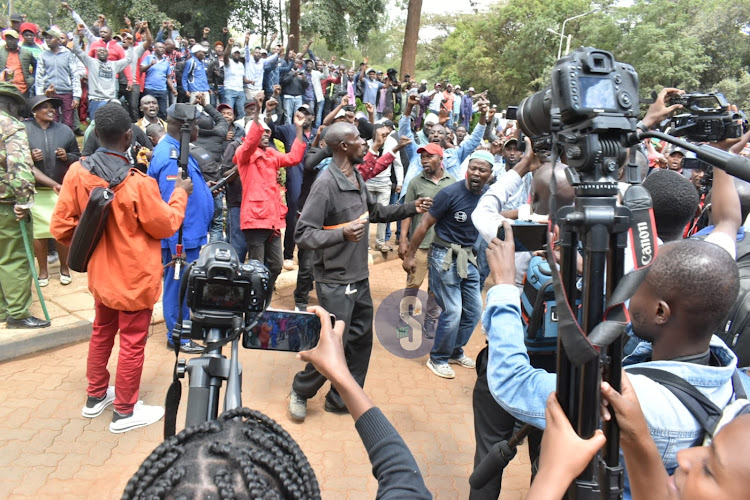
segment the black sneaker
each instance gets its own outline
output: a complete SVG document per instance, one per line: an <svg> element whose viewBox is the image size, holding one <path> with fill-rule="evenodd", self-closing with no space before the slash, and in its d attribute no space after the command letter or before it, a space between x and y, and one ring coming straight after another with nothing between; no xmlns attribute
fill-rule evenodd
<svg viewBox="0 0 750 500"><path fill-rule="evenodd" d="M187 341L189 342L181 343L179 351L186 354L200 354L204 352L204 348L191 340ZM174 350L174 345L171 341L167 340L167 348L170 350Z"/></svg>
<svg viewBox="0 0 750 500"><path fill-rule="evenodd" d="M349 410L345 406L341 407L337 406L326 398L325 400L324 409L327 412L338 414L348 414Z"/></svg>

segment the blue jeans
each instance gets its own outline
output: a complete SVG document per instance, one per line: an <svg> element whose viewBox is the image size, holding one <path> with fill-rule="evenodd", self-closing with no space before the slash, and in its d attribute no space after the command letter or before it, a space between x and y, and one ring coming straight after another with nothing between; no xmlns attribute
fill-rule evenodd
<svg viewBox="0 0 750 500"><path fill-rule="evenodd" d="M390 203L392 205L399 203L399 198L400 194L394 192L391 194ZM391 235L391 223L387 223L385 233L385 241L390 241ZM400 239L401 231L401 219L396 222L396 231L395 233L396 239Z"/></svg>
<svg viewBox="0 0 750 500"><path fill-rule="evenodd" d="M147 88L145 88L143 94L144 95L150 95L156 98L157 102L159 106L158 117L166 120L167 116L167 109L169 105L168 91L159 91Z"/></svg>
<svg viewBox="0 0 750 500"><path fill-rule="evenodd" d="M224 91L224 96L222 102L229 105L233 108L237 120L245 116L244 108L246 101L244 91L239 91L228 89L225 86Z"/></svg>
<svg viewBox="0 0 750 500"><path fill-rule="evenodd" d="M293 119L294 114L298 108L302 105L303 101L303 96L296 96L284 95L283 105L285 116L284 124L291 124Z"/></svg>
<svg viewBox="0 0 750 500"><path fill-rule="evenodd" d="M88 107L88 112L90 120L94 120L94 116L97 109L101 106L107 103L109 101L99 100L89 100Z"/></svg>
<svg viewBox="0 0 750 500"><path fill-rule="evenodd" d="M435 343L430 354L431 361L436 364L447 364L449 359L459 359L463 354L463 346L467 344L481 316L482 310L482 300L479 285L479 272L473 264L469 263L468 268L467 278L458 277L455 258L447 271L443 271L443 262L448 249L432 244L429 259L429 287L432 291L438 304L442 308L435 336Z"/></svg>
<svg viewBox="0 0 750 500"><path fill-rule="evenodd" d="M213 196L214 206L214 211L209 228L209 242L224 241L224 228L223 205L223 195L220 193Z"/></svg>
<svg viewBox="0 0 750 500"><path fill-rule="evenodd" d="M316 117L315 120L315 127L319 127L322 122L323 116L323 112L325 105L325 100L322 100L316 103L315 110Z"/></svg>
<svg viewBox="0 0 750 500"><path fill-rule="evenodd" d="M179 289L181 280L174 280L175 266L164 267L163 298L163 314L167 331L168 342L172 343L172 333L175 325L178 319L179 309ZM186 264L182 266L180 270L182 279L187 264L196 260L200 253L201 248L193 248L191 249L185 249L186 257ZM166 266L172 259L172 254L169 248L162 248L162 264ZM182 320L190 319L190 311L185 301L182 310ZM185 343L190 340L183 338L181 343Z"/></svg>
<svg viewBox="0 0 750 500"><path fill-rule="evenodd" d="M228 231L229 241L236 251L240 262L244 263L247 256L247 245L245 236L240 227L240 207L228 207L229 219L229 227Z"/></svg>

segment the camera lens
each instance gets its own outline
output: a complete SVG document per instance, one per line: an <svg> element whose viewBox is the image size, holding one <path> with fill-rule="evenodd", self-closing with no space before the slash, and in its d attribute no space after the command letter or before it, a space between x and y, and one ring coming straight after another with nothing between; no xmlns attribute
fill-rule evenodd
<svg viewBox="0 0 750 500"><path fill-rule="evenodd" d="M527 136L534 137L546 134L551 131L551 120L550 111L552 99L551 98L551 89L545 89L534 94L523 100L518 107L517 114L517 121L520 128Z"/></svg>

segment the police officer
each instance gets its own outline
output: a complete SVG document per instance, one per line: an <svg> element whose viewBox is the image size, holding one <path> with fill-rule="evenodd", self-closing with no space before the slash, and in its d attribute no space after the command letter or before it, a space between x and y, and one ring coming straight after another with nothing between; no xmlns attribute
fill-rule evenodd
<svg viewBox="0 0 750 500"><path fill-rule="evenodd" d="M6 82L0 82L0 130L4 139L0 153L0 166L2 170L0 181L0 320L7 321L7 328L41 328L50 326L50 322L32 316L29 311L31 304L31 272L25 250L19 221L27 216L34 201L34 185L33 164L30 152L26 130L22 123L16 119L19 109L25 105L25 100L15 86Z"/></svg>
<svg viewBox="0 0 750 500"><path fill-rule="evenodd" d="M156 179L163 199L168 203L174 189L178 167L180 144L180 129L184 122L190 123L190 142L195 141L198 135L197 119L200 113L195 106L181 103L171 105L167 111L167 134L154 149L148 173L152 177ZM198 257L202 246L207 243L207 235L214 209L213 197L195 158L191 155L188 162L188 174L194 185L193 193L189 196L183 227L183 245L187 263L195 261ZM167 346L173 349L172 334L179 312L179 280L174 279L175 266L171 265L165 268L163 294L163 310L167 332ZM162 240L162 262L165 266L171 263L176 256L177 232L169 238ZM194 354L202 352L202 348L190 340L183 339L180 349L183 353ZM189 319L189 309L184 304L182 318ZM184 265L179 271L184 272Z"/></svg>

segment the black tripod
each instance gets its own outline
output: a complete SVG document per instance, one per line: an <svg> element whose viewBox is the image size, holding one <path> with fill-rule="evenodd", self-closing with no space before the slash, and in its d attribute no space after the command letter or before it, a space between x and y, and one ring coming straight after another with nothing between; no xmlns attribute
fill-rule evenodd
<svg viewBox="0 0 750 500"><path fill-rule="evenodd" d="M238 360L239 338L243 330L242 325L242 317L238 315L232 319L232 329L214 327L209 329L206 338L208 345L200 357L191 359L186 363L180 360L183 367L181 371L183 377L186 372L189 379L189 384L186 419L187 427L218 418L219 394L223 382L227 381L224 402L224 412L241 406L241 384L242 368ZM222 354L223 345L231 341L231 353L229 359Z"/></svg>

